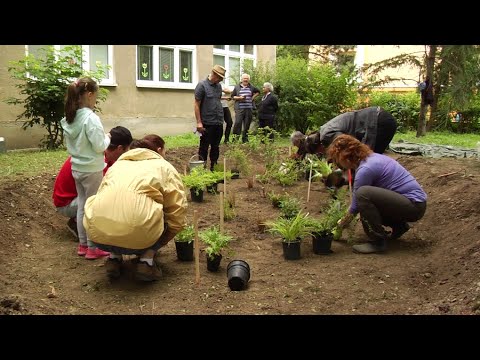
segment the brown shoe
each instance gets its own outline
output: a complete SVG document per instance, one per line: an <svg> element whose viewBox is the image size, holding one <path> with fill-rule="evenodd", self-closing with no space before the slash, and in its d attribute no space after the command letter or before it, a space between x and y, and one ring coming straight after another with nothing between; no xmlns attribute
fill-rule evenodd
<svg viewBox="0 0 480 360"><path fill-rule="evenodd" d="M153 266L151 266L147 263L143 261L139 261L136 268L135 276L137 280L146 281L152 281L159 280L162 276L162 272L155 262Z"/></svg>
<svg viewBox="0 0 480 360"><path fill-rule="evenodd" d="M105 267L107 274L108 277L112 279L116 279L120 277L121 273L121 260L116 258L107 258L106 262L105 263Z"/></svg>

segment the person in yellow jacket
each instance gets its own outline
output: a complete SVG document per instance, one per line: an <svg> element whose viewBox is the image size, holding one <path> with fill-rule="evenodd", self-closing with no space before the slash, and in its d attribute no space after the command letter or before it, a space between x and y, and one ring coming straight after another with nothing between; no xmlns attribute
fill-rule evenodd
<svg viewBox="0 0 480 360"><path fill-rule="evenodd" d="M162 275L161 270L154 261L154 257L159 248L166 245L186 224L187 200L183 183L177 170L163 158L164 152L164 142L159 136L149 135L141 140L134 140L130 146L130 150L120 156L116 163L111 167L104 177L96 195L89 197L85 205L85 214L83 222L90 239L99 248L111 253L105 264L107 275L111 278L119 278L121 271L122 255L139 255L135 276L138 280L147 281L158 280Z"/></svg>

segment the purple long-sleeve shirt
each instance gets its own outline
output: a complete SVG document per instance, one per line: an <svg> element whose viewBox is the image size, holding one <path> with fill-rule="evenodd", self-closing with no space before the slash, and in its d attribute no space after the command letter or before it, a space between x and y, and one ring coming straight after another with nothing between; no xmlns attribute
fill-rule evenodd
<svg viewBox="0 0 480 360"><path fill-rule="evenodd" d="M413 176L401 165L395 160L387 156L381 154L373 153L361 162L355 173L354 187L353 192L353 197L349 212L356 215L358 212L356 197L356 191L362 186L368 185L386 189L396 192L404 196L414 202L425 202L428 196Z"/></svg>

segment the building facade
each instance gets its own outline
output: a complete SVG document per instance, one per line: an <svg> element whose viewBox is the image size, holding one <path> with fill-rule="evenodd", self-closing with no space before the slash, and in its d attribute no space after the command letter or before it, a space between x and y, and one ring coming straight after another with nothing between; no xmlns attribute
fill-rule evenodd
<svg viewBox="0 0 480 360"><path fill-rule="evenodd" d="M195 127L194 109L194 89L197 83L208 76L214 64L223 65L227 70L226 86L234 86L239 80L243 66L248 63L266 62L275 63L276 53L276 45L83 45L84 65L85 69L95 69L98 63L107 64L111 67L106 78L100 83L110 91L107 100L101 104L102 110L100 115L106 131L115 126L121 125L130 129L134 137L140 137L149 133L156 133L160 135L172 135L186 133ZM16 117L23 112L23 107L5 104L4 99L13 96L18 97L18 89L14 86L14 82L7 70L9 62L21 60L27 53L37 54L44 45L0 45L0 100L0 137L4 137L7 149L36 147L46 132L43 128L35 126L26 130L21 129L21 121L15 121ZM63 45L54 45L59 49Z"/></svg>

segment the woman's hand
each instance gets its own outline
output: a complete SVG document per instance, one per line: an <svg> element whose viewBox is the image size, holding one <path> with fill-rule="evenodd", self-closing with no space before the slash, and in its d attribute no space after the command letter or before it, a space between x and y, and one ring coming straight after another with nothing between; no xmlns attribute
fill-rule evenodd
<svg viewBox="0 0 480 360"><path fill-rule="evenodd" d="M344 217L337 222L338 226L338 228L342 229L349 225L352 220L353 220L354 216L353 214L349 213L347 213Z"/></svg>

